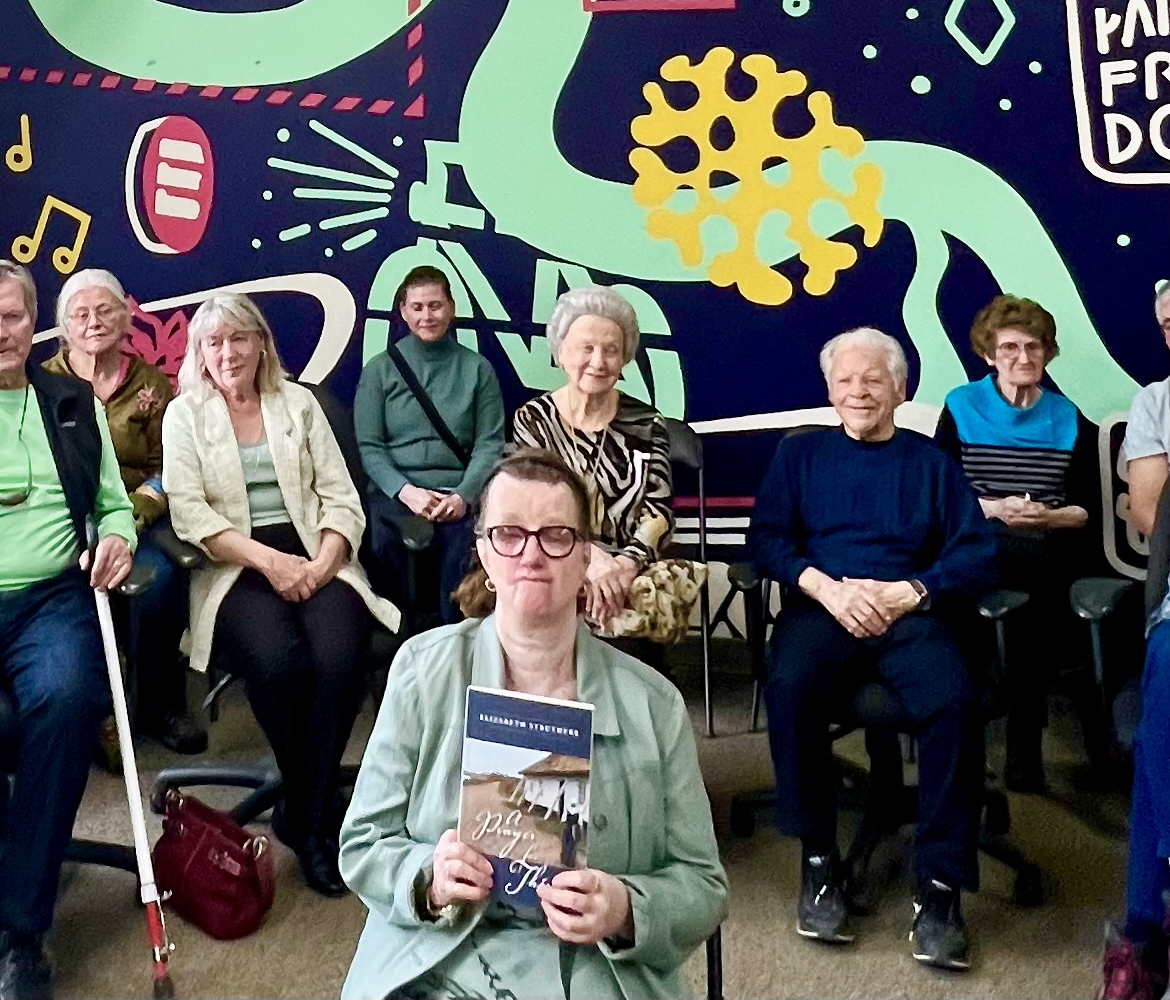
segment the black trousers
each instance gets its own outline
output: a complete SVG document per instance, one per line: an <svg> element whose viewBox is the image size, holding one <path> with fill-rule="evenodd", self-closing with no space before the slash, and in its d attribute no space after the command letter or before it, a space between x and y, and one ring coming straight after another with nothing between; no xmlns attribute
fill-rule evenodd
<svg viewBox="0 0 1170 1000"><path fill-rule="evenodd" d="M953 887L978 888L977 843L984 761L982 729L977 694L954 636L938 617L915 613L899 619L881 638L855 639L820 605L800 599L781 613L774 629L769 652L769 676L765 689L770 744L777 784L779 828L784 834L801 838L810 849L824 853L836 845L838 781L827 727L864 681L875 679L887 686L904 708L918 742L919 764L918 799L919 808L914 867L919 884L933 878Z"/></svg>
<svg viewBox="0 0 1170 1000"><path fill-rule="evenodd" d="M219 608L212 656L243 680L252 711L268 738L284 781L286 822L298 833L336 836L340 819L335 812L338 767L360 705L363 688L364 657L371 625L367 607L352 587L334 578L304 603L284 601L259 571L244 569ZM253 529L252 538L287 554L306 555L293 526L286 524Z"/></svg>
<svg viewBox="0 0 1170 1000"><path fill-rule="evenodd" d="M409 607L408 586L410 554L406 548L397 520L412 513L399 499L389 497L377 490L372 490L369 497L370 544L374 559L368 569L378 591L401 608L409 608L412 614L419 609ZM470 511L458 521L434 523L434 540L428 551L420 554L424 563L437 561L439 614L444 625L462 621L463 616L449 596L469 570L475 537L473 515ZM421 593L416 596L422 609L433 607L433 597Z"/></svg>

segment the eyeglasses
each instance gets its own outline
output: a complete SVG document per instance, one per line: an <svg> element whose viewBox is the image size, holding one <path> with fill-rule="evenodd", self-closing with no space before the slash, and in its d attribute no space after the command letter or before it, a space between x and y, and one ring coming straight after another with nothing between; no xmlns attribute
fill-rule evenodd
<svg viewBox="0 0 1170 1000"><path fill-rule="evenodd" d="M97 307L93 310L85 309L77 310L68 314L67 319L72 323L82 326L88 326L91 317L97 319L102 325L106 325L120 311L121 307L106 304Z"/></svg>
<svg viewBox="0 0 1170 1000"><path fill-rule="evenodd" d="M996 353L1008 359L1014 359L1024 352L1030 357L1035 358L1043 357L1046 352L1045 344L1038 342L1033 342L1023 345L1013 342L997 344Z"/></svg>
<svg viewBox="0 0 1170 1000"><path fill-rule="evenodd" d="M0 496L0 507L12 508L24 503L28 500L32 490L31 452L23 439L23 430L27 408L29 392L29 387L26 383L25 393L17 439L24 450L26 459L26 484L24 489L15 493Z"/></svg>
<svg viewBox="0 0 1170 1000"><path fill-rule="evenodd" d="M530 537L536 537L539 547L547 557L554 559L566 558L572 551L580 537L580 533L572 527L561 525L552 525L533 530L529 530L517 525L495 525L484 530L481 536L487 538L495 551L502 557L513 558L521 556Z"/></svg>

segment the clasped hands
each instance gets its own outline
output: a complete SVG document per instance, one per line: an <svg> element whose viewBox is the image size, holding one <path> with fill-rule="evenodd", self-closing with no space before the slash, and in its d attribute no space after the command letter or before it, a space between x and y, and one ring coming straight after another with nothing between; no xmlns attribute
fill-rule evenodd
<svg viewBox="0 0 1170 1000"><path fill-rule="evenodd" d="M1030 495L1001 498L985 498L981 497L979 501L985 516L990 519L999 519L1009 526L1016 527L1029 527L1044 528L1049 526L1051 508L1042 503L1031 500Z"/></svg>
<svg viewBox="0 0 1170 1000"><path fill-rule="evenodd" d="M436 522L455 521L460 519L467 513L467 503L457 494L426 489L407 484L399 491L398 498L412 513L429 521Z"/></svg>
<svg viewBox="0 0 1170 1000"><path fill-rule="evenodd" d="M590 620L602 625L616 615L626 606L629 588L638 572L638 565L626 555L615 556L593 543L590 547L590 559L586 575L585 590L585 613Z"/></svg>
<svg viewBox="0 0 1170 1000"><path fill-rule="evenodd" d="M582 945L595 945L609 938L620 937L633 938L633 920L628 888L617 878L607 873L587 868L559 872L550 882L537 886L536 891L550 930L559 940ZM452 904L474 904L486 900L491 892L493 878L492 865L483 854L458 839L457 831L451 828L442 835L434 852L432 881L427 890L427 904L435 911Z"/></svg>
<svg viewBox="0 0 1170 1000"><path fill-rule="evenodd" d="M917 607L921 599L919 593L909 581L888 582L869 579L846 578L839 581L828 579L820 584L812 596L822 604L847 631L859 638L880 637L900 618Z"/></svg>

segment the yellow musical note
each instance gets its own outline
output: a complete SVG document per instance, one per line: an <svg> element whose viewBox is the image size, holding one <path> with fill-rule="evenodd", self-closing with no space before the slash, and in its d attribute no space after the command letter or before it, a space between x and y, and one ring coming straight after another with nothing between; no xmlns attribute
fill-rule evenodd
<svg viewBox="0 0 1170 1000"><path fill-rule="evenodd" d="M14 173L22 173L27 171L33 166L33 152L31 141L29 115L21 114L19 119L20 131L20 140L8 149L5 156L5 161L9 169Z"/></svg>
<svg viewBox="0 0 1170 1000"><path fill-rule="evenodd" d="M52 211L56 209L76 220L79 225L78 232L72 246L61 246L54 249L52 256L53 266L62 274L69 274L75 269L92 220L91 215L53 196L47 196L44 202L32 236L17 236L12 243L11 250L13 259L22 264L29 264L37 255Z"/></svg>

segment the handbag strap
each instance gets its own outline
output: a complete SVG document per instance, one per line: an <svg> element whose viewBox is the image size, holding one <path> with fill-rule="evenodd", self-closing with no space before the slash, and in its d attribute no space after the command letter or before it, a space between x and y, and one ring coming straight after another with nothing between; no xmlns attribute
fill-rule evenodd
<svg viewBox="0 0 1170 1000"><path fill-rule="evenodd" d="M395 344L390 344L387 349L387 353L395 365L399 373L422 408L433 428L453 453L465 470L470 463L470 455L449 428L415 374Z"/></svg>

